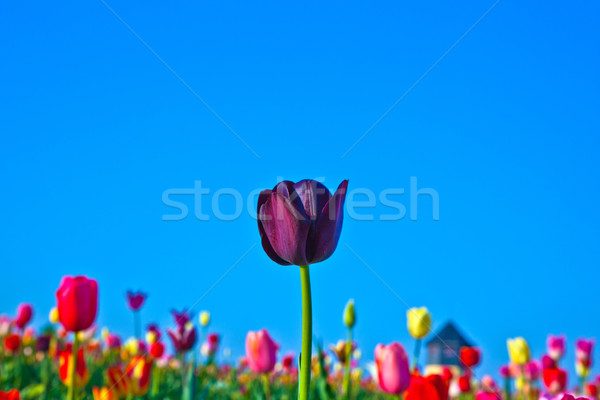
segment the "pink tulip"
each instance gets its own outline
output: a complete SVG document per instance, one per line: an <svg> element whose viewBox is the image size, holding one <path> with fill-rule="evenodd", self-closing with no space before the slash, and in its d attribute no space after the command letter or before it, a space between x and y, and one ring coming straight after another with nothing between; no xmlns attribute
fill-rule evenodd
<svg viewBox="0 0 600 400"><path fill-rule="evenodd" d="M576 358L579 360L589 360L591 357L595 340L593 339L578 339L576 342Z"/></svg>
<svg viewBox="0 0 600 400"><path fill-rule="evenodd" d="M543 370L548 369L555 368L557 367L557 363L556 360L555 360L548 355L543 355L541 361Z"/></svg>
<svg viewBox="0 0 600 400"><path fill-rule="evenodd" d="M248 364L251 370L257 373L266 373L272 371L276 362L276 353L278 349L278 345L272 340L267 330L263 329L257 332L248 332L246 340L246 356Z"/></svg>
<svg viewBox="0 0 600 400"><path fill-rule="evenodd" d="M377 368L378 382L381 389L386 392L392 394L401 394L409 387L410 381L410 374L408 358L402 345L396 342L386 346L379 344L375 347L375 361Z"/></svg>
<svg viewBox="0 0 600 400"><path fill-rule="evenodd" d="M33 307L29 304L23 303L18 306L17 311L17 316L14 321L15 326L16 326L20 329L22 329L30 322L33 315Z"/></svg>
<svg viewBox="0 0 600 400"><path fill-rule="evenodd" d="M500 397L498 393L492 392L480 392L476 395L475 400L498 400Z"/></svg>
<svg viewBox="0 0 600 400"><path fill-rule="evenodd" d="M561 359L565 353L566 347L566 339L564 335L557 336L549 335L547 339L547 348L548 354L553 360L557 361Z"/></svg>
<svg viewBox="0 0 600 400"><path fill-rule="evenodd" d="M525 372L525 376L531 381L536 381L540 376L542 368L542 364L535 360L533 360L528 363L524 366Z"/></svg>
<svg viewBox="0 0 600 400"><path fill-rule="evenodd" d="M505 379L509 379L511 376L511 371L509 366L507 365L502 365L499 371L501 377Z"/></svg>

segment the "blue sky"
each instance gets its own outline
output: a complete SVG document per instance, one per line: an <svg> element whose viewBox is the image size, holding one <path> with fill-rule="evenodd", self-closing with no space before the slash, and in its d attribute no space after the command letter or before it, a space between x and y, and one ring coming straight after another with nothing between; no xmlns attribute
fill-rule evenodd
<svg viewBox="0 0 600 400"><path fill-rule="evenodd" d="M358 316L356 337L367 360L377 343L397 340L413 351L405 326L406 307L357 257L362 258L409 306L429 306L437 328L451 318L483 349L483 362L476 374L494 373L506 359L505 338L523 334L537 357L542 355L547 333L567 333L570 346L566 364L573 364L573 342L577 337L600 336L600 315L597 291L599 256L598 162L600 88L599 3L592 1L558 2L500 1L346 157L341 157L494 3L490 1L430 2L231 3L106 1L14 2L3 4L0 16L1 51L0 146L3 221L0 235L3 284L0 312L13 313L18 303L26 300L36 305L35 325L44 324L62 275L87 274L100 283L99 322L126 336L132 333L132 318L123 301L127 288L141 288L150 294L142 319L169 325L169 309L191 306L259 240L255 221L245 213L234 221L199 221L191 215L183 221L162 221L163 215L174 212L161 201L164 190L193 187L196 180L211 191L202 204L207 214L215 191L231 187L246 197L252 190L272 187L280 176L291 180L322 177L332 190L347 177L351 189L366 188L377 194L388 188L408 189L398 200L408 207L410 179L437 191L440 201L440 221L432 220L430 198L420 197L418 221L358 221L347 217L338 249L330 259L312 268L315 333L328 344L345 335L340 315L348 298L355 298ZM271 263L258 244L194 308L212 311L213 326L236 357L242 353L246 331L267 327L285 352L300 348L300 271ZM251 147L251 151L191 92L190 87ZM222 212L233 212L232 198L222 198ZM389 211L380 204L373 211L376 217Z"/></svg>

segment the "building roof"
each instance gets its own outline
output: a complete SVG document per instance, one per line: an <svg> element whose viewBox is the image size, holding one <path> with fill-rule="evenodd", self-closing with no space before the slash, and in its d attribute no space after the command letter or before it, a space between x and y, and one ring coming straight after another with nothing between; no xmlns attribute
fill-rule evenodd
<svg viewBox="0 0 600 400"><path fill-rule="evenodd" d="M434 337L427 342L428 346L434 343L444 344L447 342L451 342L460 343L460 347L464 346L469 347L473 346L462 334L455 325L452 321L448 321L434 336Z"/></svg>

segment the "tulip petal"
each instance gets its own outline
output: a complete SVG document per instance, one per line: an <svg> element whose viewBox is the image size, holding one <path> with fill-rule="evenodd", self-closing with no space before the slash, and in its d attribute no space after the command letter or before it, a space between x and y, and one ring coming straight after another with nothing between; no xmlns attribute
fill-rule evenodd
<svg viewBox="0 0 600 400"><path fill-rule="evenodd" d="M260 214L260 210L263 204L265 204L270 197L273 192L272 190L263 190L260 194L258 199L257 212L257 219L260 237L262 246L266 254L275 262L281 265L290 265L290 263L282 259L275 251L271 245L263 227L262 222L258 216ZM276 185L275 189L278 187ZM289 190L288 195L289 197Z"/></svg>
<svg viewBox="0 0 600 400"><path fill-rule="evenodd" d="M262 226L272 248L281 259L289 263L296 265L307 265L306 252L306 242L310 224L303 209L299 209L293 204L291 200L278 193L272 193L268 200L261 207L259 211L259 218L262 223Z"/></svg>
<svg viewBox="0 0 600 400"><path fill-rule="evenodd" d="M315 222L320 215L323 209L332 196L329 190L321 183L317 181L308 179L305 179L298 182L293 185L294 189L300 198L307 216L310 220Z"/></svg>
<svg viewBox="0 0 600 400"><path fill-rule="evenodd" d="M316 222L316 228L310 232L314 234L308 237L307 249L308 261L312 264L322 261L330 257L336 249L341 232L343 221L343 208L347 190L348 180L344 180L339 186L335 193L324 206Z"/></svg>

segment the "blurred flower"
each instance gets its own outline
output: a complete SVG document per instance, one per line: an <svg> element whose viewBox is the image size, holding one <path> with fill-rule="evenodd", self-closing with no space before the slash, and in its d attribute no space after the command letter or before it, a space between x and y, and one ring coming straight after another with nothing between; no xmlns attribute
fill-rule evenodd
<svg viewBox="0 0 600 400"><path fill-rule="evenodd" d="M56 293L59 318L61 323L66 330L72 332L77 332L88 329L93 323L96 317L98 296L98 289L96 281L83 276L79 276L75 277L65 276L62 280L59 288Z"/></svg>
<svg viewBox="0 0 600 400"><path fill-rule="evenodd" d="M144 396L148 391L149 387L152 362L141 356L136 356L131 359L128 365L125 373L129 380L130 387L129 394L137 397Z"/></svg>
<svg viewBox="0 0 600 400"><path fill-rule="evenodd" d="M289 353L282 358L282 370L288 373L292 372L292 368L294 363L294 355L290 353Z"/></svg>
<svg viewBox="0 0 600 400"><path fill-rule="evenodd" d="M417 375L413 375L411 379L410 378L410 383L404 395L404 400L441 400L439 395L438 390L434 384L429 380L421 376Z"/></svg>
<svg viewBox="0 0 600 400"><path fill-rule="evenodd" d="M177 327L176 329L169 328L167 332L172 342L176 352L186 352L193 348L196 340L196 331L193 325L190 321L190 315L185 311L181 313L174 311L172 311Z"/></svg>
<svg viewBox="0 0 600 400"><path fill-rule="evenodd" d="M505 379L507 379L511 377L511 371L509 366L507 365L503 365L502 367L501 365L499 372L501 377Z"/></svg>
<svg viewBox="0 0 600 400"><path fill-rule="evenodd" d="M341 364L344 364L346 360L346 341L340 339L335 345L331 344L329 347L336 357ZM352 343L351 351L354 351L356 348L356 344L357 343L353 342Z"/></svg>
<svg viewBox="0 0 600 400"><path fill-rule="evenodd" d="M543 370L542 375L543 381L549 393L555 395L564 391L566 387L567 381L567 374L565 370L557 367Z"/></svg>
<svg viewBox="0 0 600 400"><path fill-rule="evenodd" d="M460 350L460 360L461 364L467 368L472 368L480 363L481 353L479 349L475 347L462 347Z"/></svg>
<svg viewBox="0 0 600 400"><path fill-rule="evenodd" d="M246 360L251 370L257 373L264 373L272 371L276 363L276 354L279 346L273 341L266 329L262 329L256 332L251 331L247 334L245 347L246 351Z"/></svg>
<svg viewBox="0 0 600 400"><path fill-rule="evenodd" d="M5 336L10 333L12 325L12 321L8 316L4 315L0 315L0 338Z"/></svg>
<svg viewBox="0 0 600 400"><path fill-rule="evenodd" d="M539 361L533 360L524 365L524 369L525 375L528 380L533 381L537 380L540 376L542 368L542 364Z"/></svg>
<svg viewBox="0 0 600 400"><path fill-rule="evenodd" d="M407 311L407 322L408 330L411 336L416 339L421 339L426 336L429 332L431 328L432 321L430 313L426 307L422 307L418 308L412 308Z"/></svg>
<svg viewBox="0 0 600 400"><path fill-rule="evenodd" d="M124 399L128 396L130 387L130 382L128 377L119 366L112 366L107 369L107 382L108 386L112 389L117 397Z"/></svg>
<svg viewBox="0 0 600 400"><path fill-rule="evenodd" d="M158 341L156 341L150 345L149 353L150 353L152 357L156 359L160 358L164 355L165 347L163 343Z"/></svg>
<svg viewBox="0 0 600 400"><path fill-rule="evenodd" d="M199 322L202 327L205 327L209 325L210 321L210 312L206 311L201 311L199 315Z"/></svg>
<svg viewBox="0 0 600 400"><path fill-rule="evenodd" d="M460 376L457 382L461 393L469 393L471 390L471 376L470 374L467 374Z"/></svg>
<svg viewBox="0 0 600 400"><path fill-rule="evenodd" d="M500 398L498 394L493 392L480 392L476 395L475 400L497 400Z"/></svg>
<svg viewBox="0 0 600 400"><path fill-rule="evenodd" d="M557 367L557 361L552 358L548 355L543 355L541 359L542 369L554 368Z"/></svg>
<svg viewBox="0 0 600 400"><path fill-rule="evenodd" d="M162 335L160 330L156 324L149 324L147 328L147 332L146 339L148 343L152 343L153 342L149 339L153 339L153 341L157 341L161 339Z"/></svg>
<svg viewBox="0 0 600 400"><path fill-rule="evenodd" d="M27 324L31 321L33 314L33 307L29 304L23 303L18 306L17 311L17 316L14 321L15 326L16 326L20 329L24 329Z"/></svg>
<svg viewBox="0 0 600 400"><path fill-rule="evenodd" d="M105 344L107 348L112 350L116 350L120 349L121 345L121 340L119 336L115 334L109 333L108 334L105 338Z"/></svg>
<svg viewBox="0 0 600 400"><path fill-rule="evenodd" d="M594 339L580 339L576 341L576 359L575 363L576 371L577 375L582 378L587 378L590 372L592 364L592 357L593 347L595 342Z"/></svg>
<svg viewBox="0 0 600 400"><path fill-rule="evenodd" d="M96 400L118 400L118 396L115 394L111 388L107 387L97 388L99 387L94 386L92 390L93 394L93 399Z"/></svg>
<svg viewBox="0 0 600 400"><path fill-rule="evenodd" d="M549 356L555 361L557 361L561 359L565 353L566 349L566 339L564 335L557 336L549 335L547 339L547 351Z"/></svg>
<svg viewBox="0 0 600 400"><path fill-rule="evenodd" d="M77 353L75 371L75 387L81 388L85 386L89 380L90 376L85 361L83 349L79 349ZM71 378L68 373L69 371L69 365L71 362L71 349L69 344L68 348L60 353L59 376L61 380L65 385L70 386L71 384Z"/></svg>
<svg viewBox="0 0 600 400"><path fill-rule="evenodd" d="M141 292L142 291L136 292L134 292L130 290L131 291L127 291L126 297L127 299L127 303L129 308L134 311L138 311L143 305L146 299L147 295Z"/></svg>
<svg viewBox="0 0 600 400"><path fill-rule="evenodd" d="M344 310L343 317L343 321L345 325L349 328L355 327L356 319L355 313L354 300L350 299L346 305Z"/></svg>
<svg viewBox="0 0 600 400"><path fill-rule="evenodd" d="M20 347L21 343L21 339L19 335L15 334L8 334L4 339L4 346L7 351L11 353L15 353Z"/></svg>
<svg viewBox="0 0 600 400"><path fill-rule="evenodd" d="M449 396L449 382L443 376L436 374L426 376L426 378L436 389L439 399L440 400L447 400ZM412 385L412 379L411 381L411 387ZM409 389L410 391L410 386Z"/></svg>
<svg viewBox="0 0 600 400"><path fill-rule="evenodd" d="M38 336L35 343L36 351L45 353L48 352L49 348L50 348L51 336L50 334L43 334Z"/></svg>
<svg viewBox="0 0 600 400"><path fill-rule="evenodd" d="M405 350L401 344L395 342L385 346L379 343L375 349L375 361L377 369L377 380L380 387L383 391L392 394L401 394L407 389L410 383L410 376L408 359Z"/></svg>
<svg viewBox="0 0 600 400"><path fill-rule="evenodd" d="M483 391L492 392L497 390L497 386L496 383L493 378L489 375L485 375L481 380L481 388Z"/></svg>
<svg viewBox="0 0 600 400"><path fill-rule="evenodd" d="M0 400L20 400L20 394L18 390L17 389L13 389L7 392L1 391L0 392Z"/></svg>
<svg viewBox="0 0 600 400"><path fill-rule="evenodd" d="M48 317L50 323L55 324L59 323L60 322L59 319L58 309L57 307L53 307L50 311Z"/></svg>
<svg viewBox="0 0 600 400"><path fill-rule="evenodd" d="M595 399L597 399L598 398L599 388L597 383L590 382L586 384L585 389L585 394L594 398Z"/></svg>
<svg viewBox="0 0 600 400"><path fill-rule="evenodd" d="M530 357L530 352L529 347L525 339L521 337L516 338L507 340L507 345L509 356L511 360L514 364L523 365L529 361Z"/></svg>
<svg viewBox="0 0 600 400"><path fill-rule="evenodd" d="M263 248L269 257L278 264L285 265L292 264L302 266L313 264L323 261L332 255L337 245L341 231L343 219L343 209L347 188L348 181L344 179L333 196L325 186L319 182L307 179L295 183L288 181L283 181L276 185L273 190L265 190L260 193L257 206L258 226Z"/></svg>
<svg viewBox="0 0 600 400"><path fill-rule="evenodd" d="M201 354L205 357L209 358L210 357L214 357L217 351L219 342L219 335L215 333L212 333L207 336L207 340L202 344L201 349Z"/></svg>

